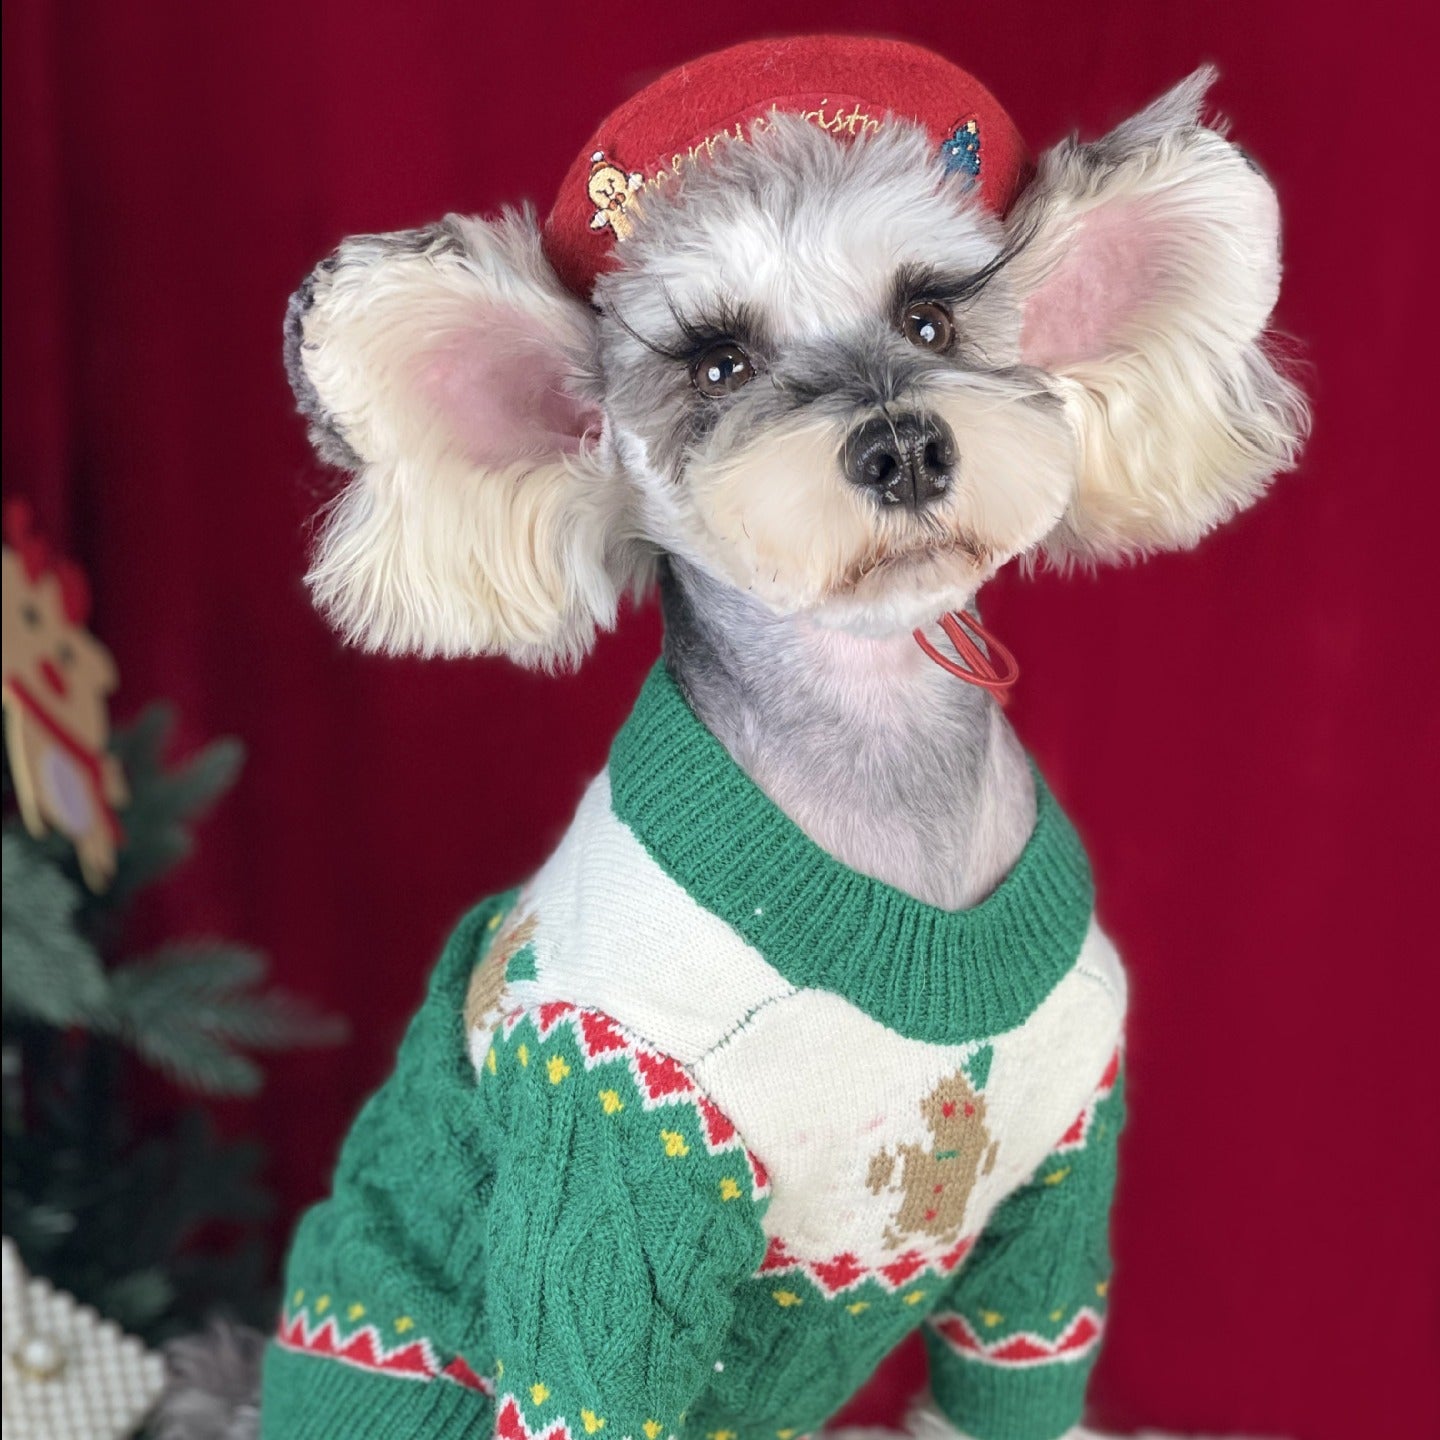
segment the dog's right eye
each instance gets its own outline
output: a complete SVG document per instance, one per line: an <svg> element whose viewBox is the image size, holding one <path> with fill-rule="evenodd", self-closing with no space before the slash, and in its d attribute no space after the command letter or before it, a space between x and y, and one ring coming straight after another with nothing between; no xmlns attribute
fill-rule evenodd
<svg viewBox="0 0 1440 1440"><path fill-rule="evenodd" d="M947 353L953 345L955 334L953 317L947 307L937 302L919 301L905 307L900 318L900 330L914 346L940 354Z"/></svg>
<svg viewBox="0 0 1440 1440"><path fill-rule="evenodd" d="M754 368L746 352L734 341L722 341L707 347L693 362L691 368L692 385L702 394L714 398L737 391L753 378Z"/></svg>

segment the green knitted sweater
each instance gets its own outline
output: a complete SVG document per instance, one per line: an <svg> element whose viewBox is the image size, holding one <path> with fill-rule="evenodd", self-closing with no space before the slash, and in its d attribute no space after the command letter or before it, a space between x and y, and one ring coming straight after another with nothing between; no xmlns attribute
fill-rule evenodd
<svg viewBox="0 0 1440 1440"><path fill-rule="evenodd" d="M262 1428L265 1439L443 1437L790 1440L821 1428L906 1333L924 1328L936 1401L960 1431L979 1440L1053 1440L1078 1421L1103 1322L1109 1275L1106 1230L1122 1104L1119 1052L1125 983L1113 950L1093 922L1088 868L1076 835L1041 781L1036 829L1010 876L973 910L945 913L844 867L815 846L742 774L657 666L558 851L524 889L481 903L451 937L388 1083L367 1103L344 1146L331 1197L304 1217L290 1257L284 1314L265 1364Z"/></svg>

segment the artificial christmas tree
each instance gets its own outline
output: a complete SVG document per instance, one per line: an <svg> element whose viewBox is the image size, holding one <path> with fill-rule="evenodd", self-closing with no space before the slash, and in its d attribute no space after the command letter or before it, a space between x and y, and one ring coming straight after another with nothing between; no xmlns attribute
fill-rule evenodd
<svg viewBox="0 0 1440 1440"><path fill-rule="evenodd" d="M126 921L133 899L188 857L194 821L235 782L243 758L238 742L219 740L177 765L165 758L173 718L158 705L110 736L103 702L116 677L93 689L87 721L95 761L85 762L62 702L74 696L75 654L110 658L84 627L83 577L34 538L25 513L7 509L7 546L5 550L5 697L7 741L3 788L3 1230L27 1270L150 1344L195 1331L216 1311L268 1329L276 1305L261 1225L271 1208L256 1142L220 1138L204 1098L253 1094L264 1075L252 1052L335 1041L342 1027L293 998L266 987L267 961L250 948L209 938L172 942L140 957L127 948ZM103 834L114 839L113 854L96 845L95 828L67 823L79 808L60 803L85 791L65 784L67 776L105 775ZM139 1080L144 1068L158 1069L192 1096L158 1099ZM45 743L64 763L46 765Z"/></svg>

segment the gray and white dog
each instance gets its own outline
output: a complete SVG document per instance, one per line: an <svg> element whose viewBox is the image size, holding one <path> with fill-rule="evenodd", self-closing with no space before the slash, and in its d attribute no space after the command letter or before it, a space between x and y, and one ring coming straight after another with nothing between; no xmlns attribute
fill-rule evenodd
<svg viewBox="0 0 1440 1440"><path fill-rule="evenodd" d="M843 143L802 119L783 117L649 197L588 306L560 285L529 212L347 241L296 296L288 323L290 376L320 454L354 474L325 516L309 581L318 603L348 638L371 650L453 656L501 653L538 668L577 662L626 592L660 584L666 663L696 712L755 783L819 845L849 866L947 910L975 905L1013 866L1036 820L1036 790L1021 747L991 694L950 678L917 647L911 632L973 605L979 588L1008 562L1093 563L1193 545L1293 462L1307 423L1303 398L1271 360L1264 337L1280 283L1279 220L1274 190L1255 166L1200 114L1210 74L1202 71L1098 142L1056 145L1008 217L997 219L940 174L931 138L900 121ZM936 1413L911 1418L917 1433L954 1435Z"/></svg>
<svg viewBox="0 0 1440 1440"><path fill-rule="evenodd" d="M318 603L350 639L369 649L451 656L497 653L542 668L579 659L626 591L661 583L667 663L696 710L741 766L811 837L844 862L945 908L974 904L1006 873L1032 827L1034 796L1021 748L989 693L953 681L916 647L911 632L965 606L1007 561L1099 562L1193 545L1292 463L1307 423L1303 398L1266 353L1265 332L1280 285L1279 216L1273 188L1245 155L1199 117L1211 73L1203 70L1097 143L1056 145L1006 221L996 220L941 174L924 132L899 123L845 144L800 119L783 117L646 201L616 271L601 277L589 307L559 285L528 212L348 241L295 298L289 333L290 376L321 455L355 473L326 518L309 580Z"/></svg>

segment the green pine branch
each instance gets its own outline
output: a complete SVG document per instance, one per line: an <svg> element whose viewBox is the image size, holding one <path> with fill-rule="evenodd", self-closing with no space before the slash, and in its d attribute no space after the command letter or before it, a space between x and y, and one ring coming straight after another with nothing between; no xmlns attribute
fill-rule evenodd
<svg viewBox="0 0 1440 1440"><path fill-rule="evenodd" d="M244 753L239 741L227 738L214 741L178 765L166 765L165 755L174 729L174 713L168 705L149 705L131 725L114 732L111 748L122 764L132 795L121 816L125 837L115 880L101 900L109 909L125 904L137 890L153 882L189 856L194 848L190 825L234 785L243 765Z"/></svg>
<svg viewBox="0 0 1440 1440"><path fill-rule="evenodd" d="M258 1065L238 1049L273 1050L332 1044L344 1038L345 1027L338 1018L325 1016L284 992L260 989L267 977L267 962L258 952L217 942L174 945L111 972L110 987L114 1023L119 1036L146 1060L190 1088L210 1094L247 1095L257 1091L264 1075Z"/></svg>
<svg viewBox="0 0 1440 1440"><path fill-rule="evenodd" d="M54 865L16 820L10 820L0 837L0 866L3 870L3 921L0 926L4 957L0 1002L6 1015L31 1018L56 1027L90 1023L104 1015L110 991L100 958L77 926L85 897L78 883Z"/></svg>
<svg viewBox="0 0 1440 1440"><path fill-rule="evenodd" d="M254 950L212 941L172 943L151 956L106 971L90 943L74 928L84 898L77 884L52 865L24 834L13 828L3 834L3 1007L6 1018L64 1028L77 1025L121 1040L143 1058L188 1088L214 1095L251 1095L261 1087L263 1071L243 1050L278 1050L338 1043L346 1035L343 1023L280 991L262 989L268 977L268 961Z"/></svg>
<svg viewBox="0 0 1440 1440"><path fill-rule="evenodd" d="M81 1028L120 1039L138 1055L186 1087L212 1095L250 1095L262 1085L263 1070L246 1052L335 1044L345 1036L343 1023L282 992L265 988L268 962L254 950L213 941L174 942L149 957L106 969L97 948L115 932L115 913L129 896L182 861L193 849L191 823L234 783L244 756L237 741L218 740L176 766L164 760L174 721L169 707L151 706L131 726L116 733L114 748L124 766L133 797L122 815L126 838L114 884L104 896L94 896L80 884L68 844L61 836L31 837L13 815L4 825L4 1014L8 1020Z"/></svg>

